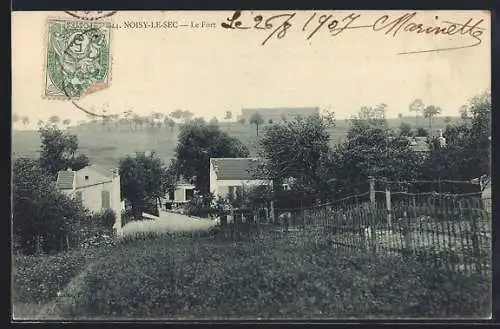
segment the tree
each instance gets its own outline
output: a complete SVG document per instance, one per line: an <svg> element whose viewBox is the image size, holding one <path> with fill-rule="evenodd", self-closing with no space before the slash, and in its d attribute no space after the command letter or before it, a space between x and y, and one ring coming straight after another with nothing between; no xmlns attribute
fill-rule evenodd
<svg viewBox="0 0 500 329"><path fill-rule="evenodd" d="M400 127L399 128L400 132L400 136L411 137L413 136L413 133L410 125L406 123L401 123Z"/></svg>
<svg viewBox="0 0 500 329"><path fill-rule="evenodd" d="M433 105L426 106L423 112L424 118L426 118L428 120L429 124L429 129L433 128L432 127L432 122L433 118L441 113L441 108Z"/></svg>
<svg viewBox="0 0 500 329"><path fill-rule="evenodd" d="M73 237L77 235L79 230L79 223L85 223L86 210L75 201L60 193L55 187L53 179L45 174L38 165L37 159L15 159L13 166L13 231L22 252L26 254L31 254L38 251L59 251L67 248L70 241L74 241Z"/></svg>
<svg viewBox="0 0 500 329"><path fill-rule="evenodd" d="M249 119L249 123L251 124L255 124L256 128L256 133L258 137L259 134L259 126L264 123L264 121L262 117L259 112L254 112Z"/></svg>
<svg viewBox="0 0 500 329"><path fill-rule="evenodd" d="M443 120L445 124L449 124L452 120L450 116L446 116Z"/></svg>
<svg viewBox="0 0 500 329"><path fill-rule="evenodd" d="M433 147L424 167L423 173L424 177L433 179L440 178L463 180L468 180L480 177L484 175L490 178L491 172L491 165L490 158L491 146L490 142L491 132L491 93L487 91L470 99L468 103L463 107L470 114L470 119L457 125L448 125L443 135L446 139L446 148ZM449 186L448 190L454 193L464 193L471 192L460 186Z"/></svg>
<svg viewBox="0 0 500 329"><path fill-rule="evenodd" d="M268 122L269 124L273 124L273 119L269 119Z"/></svg>
<svg viewBox="0 0 500 329"><path fill-rule="evenodd" d="M469 110L467 105L462 105L459 109L460 116L463 121L464 119L464 121L469 119Z"/></svg>
<svg viewBox="0 0 500 329"><path fill-rule="evenodd" d="M139 217L144 212L152 212L148 208L152 205L156 205L156 201L160 198L165 196L166 191L168 190L167 181L167 171L161 159L153 152L148 155L139 153L134 157L128 156L120 160L119 168L121 188L121 196L130 203L134 216Z"/></svg>
<svg viewBox="0 0 500 329"><path fill-rule="evenodd" d="M40 137L42 146L39 160L41 169L49 175L55 177L59 171L74 167L78 168L82 166L82 164L88 165L88 158L81 156L77 157L78 141L76 135L65 134L55 126L47 125L39 128Z"/></svg>
<svg viewBox="0 0 500 329"><path fill-rule="evenodd" d="M218 123L218 121L216 117L214 117L210 119L209 124L213 125L217 125Z"/></svg>
<svg viewBox="0 0 500 329"><path fill-rule="evenodd" d="M53 125L56 125L60 122L60 118L59 117L54 115L54 116L49 117L48 122Z"/></svg>
<svg viewBox="0 0 500 329"><path fill-rule="evenodd" d="M143 122L141 116L140 116L136 114L134 114L132 119L132 123L133 122L136 129L139 127L140 128L142 128Z"/></svg>
<svg viewBox="0 0 500 329"><path fill-rule="evenodd" d="M418 118L419 116L423 111L425 107L425 106L424 102L420 99L415 99L409 106L409 111L415 113L417 123L418 125Z"/></svg>
<svg viewBox="0 0 500 329"><path fill-rule="evenodd" d="M224 157L229 158L249 156L249 151L238 139L231 137L226 133L220 131L218 126L208 125L201 121L195 120L181 127L175 152L175 157L179 167L179 174L189 181L194 181L195 187L203 194L209 193L210 183L209 174L210 162L210 158L219 158Z"/></svg>
<svg viewBox="0 0 500 329"><path fill-rule="evenodd" d="M403 118L403 113L399 113L398 116L398 117L401 121Z"/></svg>
<svg viewBox="0 0 500 329"><path fill-rule="evenodd" d="M429 131L424 128L420 127L417 129L416 136L419 137L428 137L429 135Z"/></svg>
<svg viewBox="0 0 500 329"><path fill-rule="evenodd" d="M152 126L156 126L159 128L161 128L162 122L164 121L162 121L164 114L159 112L153 112L151 115L151 120Z"/></svg>
<svg viewBox="0 0 500 329"><path fill-rule="evenodd" d="M18 114L14 113L12 115L12 122L15 123L19 122L21 119L21 118Z"/></svg>
<svg viewBox="0 0 500 329"><path fill-rule="evenodd" d="M238 121L238 123L243 124L247 123L246 122L246 119L244 118L240 118Z"/></svg>
<svg viewBox="0 0 500 329"><path fill-rule="evenodd" d="M290 121L275 124L267 129L259 142L259 155L264 161L262 168L264 176L273 178L273 186L281 186L282 182L289 178L293 178L297 180L296 188L300 185L303 195L321 195L322 199L329 190L325 178L322 174L325 158L329 151L330 136L328 129L334 126L334 122L328 118L322 117L318 114L304 118L298 117Z"/></svg>
<svg viewBox="0 0 500 329"><path fill-rule="evenodd" d="M37 126L40 127L41 127L45 124L44 121L39 119L37 122Z"/></svg>
<svg viewBox="0 0 500 329"><path fill-rule="evenodd" d="M170 127L172 133L176 125L175 121L169 117L165 117L164 120L164 126L167 127L167 126Z"/></svg>
<svg viewBox="0 0 500 329"><path fill-rule="evenodd" d="M70 119L64 119L62 122L63 125L67 127L70 125L71 121Z"/></svg>
<svg viewBox="0 0 500 329"><path fill-rule="evenodd" d="M29 117L25 116L21 119L22 122L25 127L26 129L26 127L30 122L30 121Z"/></svg>
<svg viewBox="0 0 500 329"><path fill-rule="evenodd" d="M232 112L230 111L226 111L226 113L224 119L227 120L231 120L232 118Z"/></svg>

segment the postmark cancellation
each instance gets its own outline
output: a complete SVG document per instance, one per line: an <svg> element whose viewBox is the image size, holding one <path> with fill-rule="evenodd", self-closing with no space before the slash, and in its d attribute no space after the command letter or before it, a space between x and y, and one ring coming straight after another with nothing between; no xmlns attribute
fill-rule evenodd
<svg viewBox="0 0 500 329"><path fill-rule="evenodd" d="M67 99L78 99L88 94L104 89L109 86L111 70L111 30L109 22L99 21L90 22L71 19L48 19L47 24L47 29L44 98Z"/></svg>

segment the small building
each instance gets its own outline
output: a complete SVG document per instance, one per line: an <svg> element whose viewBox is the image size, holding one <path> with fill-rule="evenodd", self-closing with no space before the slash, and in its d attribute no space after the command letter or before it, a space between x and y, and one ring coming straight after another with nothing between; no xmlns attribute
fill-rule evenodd
<svg viewBox="0 0 500 329"><path fill-rule="evenodd" d="M210 190L216 198L219 197L225 198L229 196L236 196L237 191L247 187L264 186L262 185L272 186L272 180L266 179L258 176L255 171L257 167L258 161L256 158L210 158Z"/></svg>
<svg viewBox="0 0 500 329"><path fill-rule="evenodd" d="M181 180L176 185L174 189L168 192L163 200L161 200L163 206L164 206L168 209L173 209L183 205L187 203L194 197L195 189L194 185L185 181Z"/></svg>
<svg viewBox="0 0 500 329"><path fill-rule="evenodd" d="M69 169L65 171L60 171L57 176L56 187L63 193L79 201L86 208L92 212L98 212L106 210L113 210L116 216L116 227L121 229L121 213L124 208L124 204L121 200L120 181L120 176L117 170L110 170L93 165L82 168L76 172Z"/></svg>

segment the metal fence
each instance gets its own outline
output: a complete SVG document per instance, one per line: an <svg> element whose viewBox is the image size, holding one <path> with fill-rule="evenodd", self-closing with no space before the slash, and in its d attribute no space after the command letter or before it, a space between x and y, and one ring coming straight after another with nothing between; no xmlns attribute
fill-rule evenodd
<svg viewBox="0 0 500 329"><path fill-rule="evenodd" d="M274 216L264 215L270 211L254 210L241 210L234 213L233 220L221 227L221 238L233 240L261 241L265 239L272 241L285 240L291 243L308 243L313 242L327 248L379 254L397 253L416 258L428 264L467 274L472 273L489 274L491 270L491 209L488 209L489 201L469 195L439 195L433 194L409 195L388 206L387 202L371 202L363 194L333 203L300 209L273 209Z"/></svg>

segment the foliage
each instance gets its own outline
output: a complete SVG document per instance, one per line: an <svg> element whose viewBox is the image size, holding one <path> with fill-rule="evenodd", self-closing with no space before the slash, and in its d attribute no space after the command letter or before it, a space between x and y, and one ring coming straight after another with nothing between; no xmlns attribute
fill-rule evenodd
<svg viewBox="0 0 500 329"><path fill-rule="evenodd" d="M202 194L195 194L192 199L191 198L185 207L186 215L193 216L205 218L214 214L214 210L213 205L214 197L212 193L208 193Z"/></svg>
<svg viewBox="0 0 500 329"><path fill-rule="evenodd" d="M402 123L399 128L400 134L400 136L411 137L413 137L413 134L412 129L410 125L406 123Z"/></svg>
<svg viewBox="0 0 500 329"><path fill-rule="evenodd" d="M194 115L193 113L187 110L183 110L177 109L169 114L169 116L175 119L184 120L182 121L187 122L191 120L191 119Z"/></svg>
<svg viewBox="0 0 500 329"><path fill-rule="evenodd" d="M79 235L80 224L85 222L87 218L85 209L75 201L57 191L51 177L45 175L38 165L37 160L20 158L14 162L13 171L13 233L17 237L21 251L26 254L30 254L43 251L48 252L63 250L69 247L68 243L72 243Z"/></svg>
<svg viewBox="0 0 500 329"><path fill-rule="evenodd" d="M441 113L441 108L433 105L426 106L423 112L424 118L426 118L428 120L429 124L429 128L433 127L432 126L432 122L433 118Z"/></svg>
<svg viewBox="0 0 500 329"><path fill-rule="evenodd" d="M338 145L332 157L331 166L335 180L334 184L337 196L366 192L368 177L383 177L393 180L411 180L418 176L421 163L421 157L411 150L409 140L403 136L398 136L392 133L383 120L362 120L356 119L352 123L347 140L342 144Z"/></svg>
<svg viewBox="0 0 500 329"><path fill-rule="evenodd" d="M325 156L329 153L329 142L330 136L327 129L335 125L333 116L323 117L319 115L314 115L305 118L297 117L293 120L279 123L269 127L259 142L259 152L263 162L262 170L265 177L271 177L274 181L274 186L280 186L285 179L292 178L298 179L303 186L303 191L309 193L318 193L325 189L325 180L321 173L326 160Z"/></svg>
<svg viewBox="0 0 500 329"><path fill-rule="evenodd" d="M256 128L256 134L258 137L259 133L259 126L263 124L264 122L263 118L262 117L259 112L254 112L249 119L249 123L251 124L255 124Z"/></svg>
<svg viewBox="0 0 500 329"><path fill-rule="evenodd" d="M217 125L218 123L218 121L216 117L214 117L210 119L209 124L213 125Z"/></svg>
<svg viewBox="0 0 500 329"><path fill-rule="evenodd" d="M416 260L392 256L376 256L368 254L337 252L333 258L331 249L325 246L317 247L313 242L295 245L284 240L273 242L224 244L201 237L162 237L124 244L99 260L74 289L63 291L64 297L54 303L54 317L62 316L66 319L79 319L93 317L110 319L137 318L187 319L254 318L294 318L309 319L357 317L361 314L374 318L401 317L447 317L488 316L491 286L487 278L462 276L440 269L431 271Z"/></svg>
<svg viewBox="0 0 500 329"><path fill-rule="evenodd" d="M210 158L228 158L245 157L249 156L249 151L238 139L231 137L224 132L220 131L218 126L209 125L199 122L191 122L181 127L177 146L175 150L175 156L180 175L189 181L193 180L194 184L201 194L208 193L210 186L209 174Z"/></svg>
<svg viewBox="0 0 500 329"><path fill-rule="evenodd" d="M59 171L69 169L78 170L88 165L90 160L84 155L77 155L78 145L78 140L76 135L68 134L64 133L55 126L47 125L39 127L39 131L42 145L40 155L40 165L43 170L51 176L55 177Z"/></svg>
<svg viewBox="0 0 500 329"><path fill-rule="evenodd" d="M165 195L168 189L168 184L167 171L161 159L153 152L148 155L140 153L134 157L128 156L122 159L120 162L119 168L122 197L130 203L135 217L139 217L146 210L149 205Z"/></svg>
<svg viewBox="0 0 500 329"><path fill-rule="evenodd" d="M491 135L491 94L487 92L472 98L466 106L467 112L470 113L470 120L461 123L457 125L449 125L443 134L446 139L446 148L442 149L437 147L433 147L430 155L425 164L423 173L424 177L437 177L451 179L468 180L480 177L484 175L490 176L490 157L491 147L489 139Z"/></svg>
<svg viewBox="0 0 500 329"><path fill-rule="evenodd" d="M427 129L420 127L417 129L416 136L419 137L428 137L429 135L429 133Z"/></svg>
<svg viewBox="0 0 500 329"><path fill-rule="evenodd" d="M419 115L423 113L425 106L424 102L420 99L415 99L409 106L409 110L410 112L414 112L417 118L418 118Z"/></svg>
<svg viewBox="0 0 500 329"><path fill-rule="evenodd" d="M229 120L231 119L233 115L231 111L226 111L225 117L224 118L225 120Z"/></svg>
<svg viewBox="0 0 500 329"><path fill-rule="evenodd" d="M247 123L246 122L246 119L244 118L240 118L238 121L238 123L243 124Z"/></svg>

